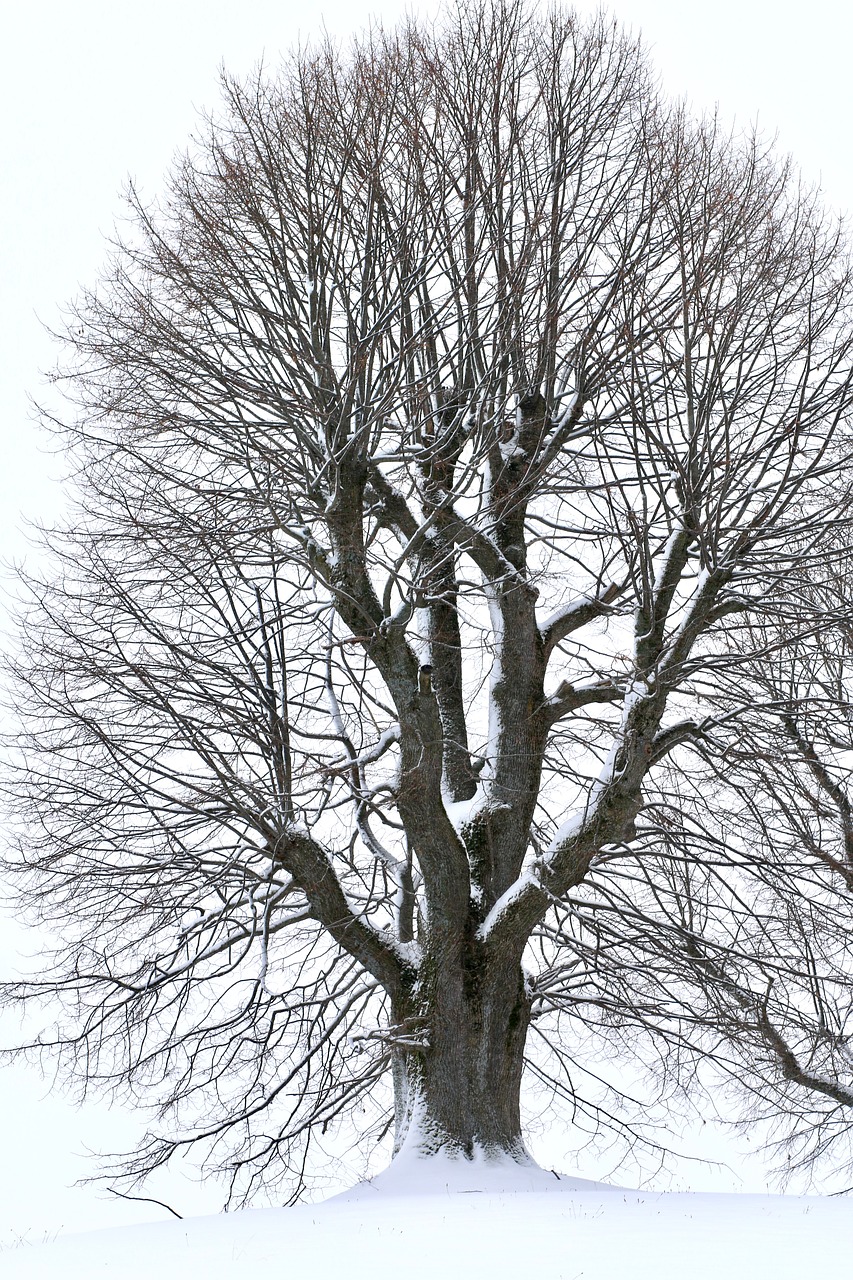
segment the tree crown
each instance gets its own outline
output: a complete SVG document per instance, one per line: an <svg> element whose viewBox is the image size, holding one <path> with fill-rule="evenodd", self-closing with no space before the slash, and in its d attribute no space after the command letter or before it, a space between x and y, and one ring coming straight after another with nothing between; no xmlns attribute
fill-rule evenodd
<svg viewBox="0 0 853 1280"><path fill-rule="evenodd" d="M851 331L849 265L839 230L773 149L660 101L640 45L609 21L475 2L449 12L435 31L412 22L359 39L343 54L329 42L294 55L277 77L224 82L224 107L174 171L165 199L147 208L130 192L133 227L102 280L70 313L67 385L80 413L56 425L79 464L76 515L49 539L61 570L34 588L18 677L28 719L17 756L25 901L64 933L56 970L11 993L70 996L72 1019L55 1041L89 1077L147 1087L188 1119L185 1136L151 1138L128 1168L140 1175L194 1141L220 1148L238 1186L301 1168L308 1139L365 1103L368 1135L387 1130L393 1073L397 1141L512 1147L525 1033L528 1071L574 1104L589 1045L652 1046L662 1086L680 1088L700 1061L802 1117L806 1154L853 1101L846 1036L847 893L853 881L849 808L837 768L847 740L820 738L818 704L843 720L847 633L832 629L846 596ZM450 1109L448 1018L455 1018L473 1065L456 1092L502 1100ZM580 1108L600 1127L618 1126L590 1071Z"/></svg>

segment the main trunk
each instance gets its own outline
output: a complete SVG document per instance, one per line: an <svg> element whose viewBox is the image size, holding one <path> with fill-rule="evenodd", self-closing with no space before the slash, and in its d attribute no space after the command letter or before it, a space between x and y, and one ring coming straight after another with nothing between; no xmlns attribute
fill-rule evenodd
<svg viewBox="0 0 853 1280"><path fill-rule="evenodd" d="M478 941L471 939L427 958L419 979L394 1012L403 1045L395 1050L396 1151L403 1149L427 1156L441 1152L471 1158L479 1151L493 1158L528 1159L521 1135L520 1092L524 1051L531 1005L520 962L489 957Z"/></svg>

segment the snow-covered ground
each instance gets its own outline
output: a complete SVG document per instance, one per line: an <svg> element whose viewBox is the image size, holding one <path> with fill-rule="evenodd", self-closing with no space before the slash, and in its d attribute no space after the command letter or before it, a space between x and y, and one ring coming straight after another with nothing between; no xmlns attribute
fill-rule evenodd
<svg viewBox="0 0 853 1280"><path fill-rule="evenodd" d="M847 1198L639 1192L533 1169L517 1170L429 1161L429 1165L396 1168L320 1204L165 1222L60 1238L50 1244L20 1247L0 1254L2 1280L89 1280L100 1275L129 1280L218 1280L250 1274L311 1279L375 1280L392 1274L415 1280L642 1280L799 1280L811 1275L849 1275L853 1242L853 1200Z"/></svg>

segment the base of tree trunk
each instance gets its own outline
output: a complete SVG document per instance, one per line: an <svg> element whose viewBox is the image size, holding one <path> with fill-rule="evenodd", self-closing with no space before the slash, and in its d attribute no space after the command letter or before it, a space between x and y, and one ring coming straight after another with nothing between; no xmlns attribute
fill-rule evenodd
<svg viewBox="0 0 853 1280"><path fill-rule="evenodd" d="M400 1171L430 1178L440 1168L452 1173L467 1170L471 1173L482 1170L532 1170L542 1172L527 1150L520 1135L514 1135L501 1142L468 1141L454 1140L435 1123L421 1105L416 1104L409 1115L387 1174Z"/></svg>

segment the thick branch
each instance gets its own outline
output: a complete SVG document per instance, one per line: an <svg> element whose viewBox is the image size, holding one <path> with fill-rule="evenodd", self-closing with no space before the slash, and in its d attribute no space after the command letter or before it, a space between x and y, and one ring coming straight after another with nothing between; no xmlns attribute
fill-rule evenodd
<svg viewBox="0 0 853 1280"><path fill-rule="evenodd" d="M556 646L570 634L597 618L609 613L609 607L624 590L619 584L611 583L601 593L594 597L582 596L563 606L550 615L542 625L541 632L546 661Z"/></svg>
<svg viewBox="0 0 853 1280"><path fill-rule="evenodd" d="M391 995L398 990L402 974L401 961L372 926L354 914L350 907L327 854L307 833L291 825L276 841L274 855L276 862L288 872L307 898L312 915L324 927L337 943L365 967Z"/></svg>
<svg viewBox="0 0 853 1280"><path fill-rule="evenodd" d="M453 801L469 800L476 792L476 776L471 763L463 691L462 648L457 603L458 590L454 564L454 550L452 544L433 558L426 576L426 586L432 683L439 709L443 732L443 774L446 789Z"/></svg>
<svg viewBox="0 0 853 1280"><path fill-rule="evenodd" d="M658 733L653 740L651 746L651 763L655 763L662 759L677 746L684 742L694 741L703 736L706 729L706 724L699 724L692 720L688 720L672 725Z"/></svg>
<svg viewBox="0 0 853 1280"><path fill-rule="evenodd" d="M758 1015L757 1024L765 1045L773 1054L779 1064L784 1078L812 1091L819 1093L845 1106L853 1107L853 1090L802 1067L795 1054L779 1031L770 1022L766 1010L762 1010Z"/></svg>
<svg viewBox="0 0 853 1280"><path fill-rule="evenodd" d="M540 714L549 726L571 713L589 705L618 702L624 698L624 691L610 681L601 681L594 684L576 686L567 681L562 681L555 692L549 697L541 709Z"/></svg>
<svg viewBox="0 0 853 1280"><path fill-rule="evenodd" d="M364 538L364 475L341 465L335 503L326 518L334 553L330 582L338 614L354 634L364 638L365 651L387 686L397 711L400 733L401 763L398 808L411 843L418 856L431 909L452 928L458 927L467 907L469 881L467 855L447 815L442 798L443 730L434 690L422 686L419 661L407 641L401 625L388 625L368 574Z"/></svg>

